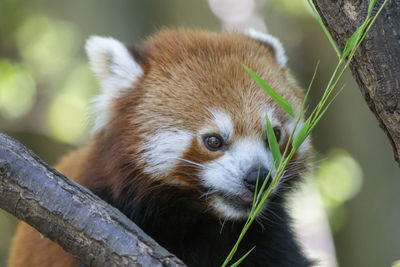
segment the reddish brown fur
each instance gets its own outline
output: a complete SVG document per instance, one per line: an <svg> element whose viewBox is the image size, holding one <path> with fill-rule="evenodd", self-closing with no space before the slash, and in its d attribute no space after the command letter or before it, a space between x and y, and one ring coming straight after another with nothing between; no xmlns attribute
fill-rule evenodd
<svg viewBox="0 0 400 267"><path fill-rule="evenodd" d="M136 82L132 91L115 101L114 106L116 116L93 140L85 149L78 150L62 161L56 168L64 174L96 192L107 186L111 189L113 196L123 195L127 188L134 188L143 194L135 197L141 198L150 191L163 190L163 185L160 181L142 172L146 164L140 149L146 144L145 137L157 129L181 128L195 133L205 125L209 125L212 118L208 109L217 108L222 109L232 117L235 132L232 142L243 136L254 135L265 136L261 121L261 110L267 105L275 108L275 115L283 122L289 119L288 115L262 91L244 70L242 64L247 65L263 78L280 94L295 106L299 106L302 94L301 90L291 79L286 68L280 69L274 59L274 52L269 48L241 34L219 34L202 31L164 30L142 43L134 56L139 58L146 74ZM13 243L9 266L73 266L76 262L55 244L45 238L41 238L37 232L28 226L21 224ZM181 173L195 171L187 166L177 166L162 182L187 189L196 189L197 181ZM208 161L221 156L223 152L213 153L204 148L197 140L193 138L191 148L183 155L187 159L192 159L199 163Z"/></svg>

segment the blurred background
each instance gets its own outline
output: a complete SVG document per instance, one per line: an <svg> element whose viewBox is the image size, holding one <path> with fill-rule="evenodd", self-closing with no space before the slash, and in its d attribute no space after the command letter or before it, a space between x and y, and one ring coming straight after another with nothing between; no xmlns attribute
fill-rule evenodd
<svg viewBox="0 0 400 267"><path fill-rule="evenodd" d="M92 34L112 36L128 44L134 44L163 27L176 27L199 28L213 31L243 29L250 26L277 36L285 46L289 60L288 64L296 78L303 87L307 87L316 64L320 60L320 69L312 93L311 104L316 102L336 63L336 56L318 24L303 0L208 0L193 1L173 0L165 1L113 0L60 1L42 0L0 0L0 131L9 134L31 149L48 163L55 164L61 155L88 141L91 123L87 115L89 99L98 92L98 85L89 68L83 47L86 38ZM350 73L342 80L346 87L313 134L316 153L314 170L303 189L293 197L291 206L294 210L297 231L308 252L320 259L320 266L367 267L387 266L400 257L400 171L393 159L391 147L386 137L364 101ZM0 267L6 265L8 251L17 220L0 209Z"/></svg>

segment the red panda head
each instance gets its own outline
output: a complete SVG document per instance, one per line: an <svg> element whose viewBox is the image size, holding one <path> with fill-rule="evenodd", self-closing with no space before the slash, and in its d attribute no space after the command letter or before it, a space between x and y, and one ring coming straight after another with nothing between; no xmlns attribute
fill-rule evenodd
<svg viewBox="0 0 400 267"><path fill-rule="evenodd" d="M88 40L86 47L93 70L100 80L102 93L94 99L93 109L95 120L94 130L97 134L98 154L105 154L107 159L100 162L115 196L132 191L140 191L144 194L152 194L152 188L174 188L168 192L173 199L173 192L195 192L192 201L196 206L219 217L235 220L244 219L249 213L253 196L254 182L257 176L264 176L272 168L273 160L267 141L265 117L267 113L275 130L280 146L284 149L295 121L260 89L244 69L243 65L250 67L281 95L291 103L295 110L299 108L302 100L302 92L288 73L284 51L278 40L268 35L251 30L245 34L235 33L212 33L200 31L164 30L145 40L138 48L132 49L111 38L93 37ZM293 162L298 165L288 169L285 176L287 180L297 176L305 167L309 152L308 140L300 148Z"/></svg>

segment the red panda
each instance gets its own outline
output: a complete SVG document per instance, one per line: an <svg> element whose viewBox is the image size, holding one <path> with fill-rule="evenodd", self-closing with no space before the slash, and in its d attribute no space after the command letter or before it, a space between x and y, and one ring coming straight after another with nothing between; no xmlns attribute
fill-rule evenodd
<svg viewBox="0 0 400 267"><path fill-rule="evenodd" d="M287 68L284 50L276 38L253 30L243 33L213 33L195 30L163 30L144 41L135 48L129 48L113 38L92 37L87 41L86 48L93 70L100 82L102 93L93 100L94 136L88 145L64 158L58 166L58 170L91 190L107 202L118 208L161 245L181 259L189 266L220 266L235 242L250 211L256 179L265 176L272 167L273 161L266 136L265 115L269 116L281 149L285 147L295 121L265 93L261 90L244 69L243 65L250 67L299 111L303 95L302 89L296 85ZM255 246L241 266L293 266L302 267L311 266L291 230L290 219L284 207L287 193L298 184L310 158L311 145L307 139L297 152L285 174L254 224L250 228L236 252L238 258ZM13 242L9 266L77 266L81 264L48 239L40 237L39 232L21 222Z"/></svg>

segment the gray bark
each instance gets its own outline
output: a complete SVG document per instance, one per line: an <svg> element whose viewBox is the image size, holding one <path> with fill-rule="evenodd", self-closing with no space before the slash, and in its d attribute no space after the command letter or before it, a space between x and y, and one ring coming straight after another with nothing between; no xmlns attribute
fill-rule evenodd
<svg viewBox="0 0 400 267"><path fill-rule="evenodd" d="M54 170L21 144L9 137L0 133L0 207L34 227L45 236L61 245L65 250L74 256L81 262L89 266L185 266L179 259L160 246L137 226L120 212L83 187Z"/></svg>
<svg viewBox="0 0 400 267"><path fill-rule="evenodd" d="M350 69L360 88L362 94L371 111L375 114L380 126L386 134L392 146L395 159L400 165L400 0L390 0L386 5L372 27L355 55L350 65ZM360 26L366 17L369 1L365 0L313 0L314 3L322 19L338 46L343 50L347 40L359 25ZM375 8L373 14L374 15L384 1L378 0Z"/></svg>

